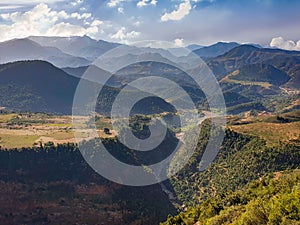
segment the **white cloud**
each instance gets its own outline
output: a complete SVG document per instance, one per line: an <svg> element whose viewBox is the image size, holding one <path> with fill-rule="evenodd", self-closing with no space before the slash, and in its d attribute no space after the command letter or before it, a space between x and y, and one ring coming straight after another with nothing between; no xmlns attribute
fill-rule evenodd
<svg viewBox="0 0 300 225"><path fill-rule="evenodd" d="M98 26L103 24L103 21L99 20L95 19L97 20L94 20L91 24L91 26Z"/></svg>
<svg viewBox="0 0 300 225"><path fill-rule="evenodd" d="M124 27L121 28L114 34L110 36L112 37L110 38L119 40L124 41L124 40L127 41L129 39L133 39L139 36L140 34L140 32L135 31L127 32L127 29Z"/></svg>
<svg viewBox="0 0 300 225"><path fill-rule="evenodd" d="M119 13L124 14L124 8L123 7L119 7L118 10Z"/></svg>
<svg viewBox="0 0 300 225"><path fill-rule="evenodd" d="M148 0L142 0L137 3L137 7L140 7L147 6L147 4Z"/></svg>
<svg viewBox="0 0 300 225"><path fill-rule="evenodd" d="M91 13L86 13L80 14L76 12L71 14L71 18L74 18L79 20L83 19L87 19L91 17L92 16Z"/></svg>
<svg viewBox="0 0 300 225"><path fill-rule="evenodd" d="M40 3L50 3L65 1L63 0L10 0L9 3L14 4L25 4Z"/></svg>
<svg viewBox="0 0 300 225"><path fill-rule="evenodd" d="M178 47L183 47L184 45L184 39L180 38L178 38L174 40L175 46Z"/></svg>
<svg viewBox="0 0 300 225"><path fill-rule="evenodd" d="M127 0L110 0L107 4L108 7L115 7L119 5L120 5L120 3L125 1Z"/></svg>
<svg viewBox="0 0 300 225"><path fill-rule="evenodd" d="M65 0L9 0L11 1L6 1L4 5L8 5L6 6L13 5L35 5L41 3L50 4L60 2L67 1ZM81 0L77 0L75 1L79 1Z"/></svg>
<svg viewBox="0 0 300 225"><path fill-rule="evenodd" d="M285 40L285 39L281 37L276 37L278 38L273 38L270 44L271 48L272 47L288 50L295 50L300 51L300 40L299 40L296 42L295 42L291 40Z"/></svg>
<svg viewBox="0 0 300 225"><path fill-rule="evenodd" d="M82 27L77 25L73 25L69 23L62 22L62 23L57 24L52 27L47 31L46 35L49 36L60 36L64 37L73 36L82 36L86 34L86 29L85 29Z"/></svg>
<svg viewBox="0 0 300 225"><path fill-rule="evenodd" d="M156 5L158 1L156 0L151 0L150 4L156 6Z"/></svg>
<svg viewBox="0 0 300 225"><path fill-rule="evenodd" d="M90 26L92 27L88 27L85 31L85 35L87 35L91 37L95 37L95 35L99 33L99 28L96 26Z"/></svg>
<svg viewBox="0 0 300 225"><path fill-rule="evenodd" d="M24 6L18 5L3 5L5 6L0 6L0 10L5 10L16 9L21 8Z"/></svg>
<svg viewBox="0 0 300 225"><path fill-rule="evenodd" d="M186 0L180 4L176 10L175 10L170 13L166 13L161 17L161 21L165 22L166 21L173 20L177 21L182 19L189 14L192 8L190 1L191 0Z"/></svg>
<svg viewBox="0 0 300 225"><path fill-rule="evenodd" d="M5 19L3 20L8 20L10 18L10 14L8 13L4 14L0 14L0 18Z"/></svg>
<svg viewBox="0 0 300 225"><path fill-rule="evenodd" d="M141 0L137 3L137 7L141 8L142 7L150 5L156 6L157 2L157 0Z"/></svg>
<svg viewBox="0 0 300 225"><path fill-rule="evenodd" d="M75 6L79 5L83 3L83 0L76 0L73 2L71 2L71 5Z"/></svg>
<svg viewBox="0 0 300 225"><path fill-rule="evenodd" d="M137 27L141 25L143 23L141 21L137 21L132 24Z"/></svg>
<svg viewBox="0 0 300 225"><path fill-rule="evenodd" d="M22 12L17 12L2 14L0 14L0 18L4 19L7 22L4 24L0 24L0 41L4 41L9 40L15 38L24 38L28 36L38 36L42 35L53 36L78 36L89 35L98 36L96 35L99 30L98 26L103 24L104 22L96 19L92 20L92 15L89 13L85 13L81 14L76 12L69 14L65 10L59 11L52 10L49 6L44 3L40 3L29 11L21 13Z"/></svg>
<svg viewBox="0 0 300 225"><path fill-rule="evenodd" d="M70 16L63 10L59 12L58 13L57 15L59 15L57 16L63 19L68 19Z"/></svg>

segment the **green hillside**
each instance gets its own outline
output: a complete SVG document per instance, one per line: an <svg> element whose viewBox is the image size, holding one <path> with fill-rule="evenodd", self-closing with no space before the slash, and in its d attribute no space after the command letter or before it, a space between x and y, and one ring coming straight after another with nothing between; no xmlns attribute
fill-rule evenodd
<svg viewBox="0 0 300 225"><path fill-rule="evenodd" d="M214 162L204 171L200 172L198 168L203 152L210 134L210 124L207 120L202 127L196 152L184 169L169 180L180 204L176 203L181 213L175 216L170 216L163 225L180 224L192 225L205 224L209 225L234 224L240 225L263 224L300 224L300 206L299 199L300 171L299 111L282 114L276 116L251 114L244 117L240 116L229 117L228 128L225 132L225 137L219 153ZM281 171L292 171L281 177ZM276 175L274 180L272 174Z"/></svg>
<svg viewBox="0 0 300 225"><path fill-rule="evenodd" d="M261 225L265 224L276 225L300 225L300 170L292 170L294 171L278 172L273 175L263 176L259 180L250 183L244 188L234 192L230 191L225 193L219 194L213 198L208 199L198 206L190 208L185 212L183 212L176 216L169 216L166 222L160 224L163 225L223 225L227 224L236 225Z"/></svg>
<svg viewBox="0 0 300 225"><path fill-rule="evenodd" d="M6 64L0 66L0 105L15 110L23 111L40 112L70 113L74 94L79 80L76 78L67 74L63 71L57 68L48 62L40 61L23 61L19 62Z"/></svg>
<svg viewBox="0 0 300 225"><path fill-rule="evenodd" d="M297 83L299 78L300 52L294 51L290 51L275 49L259 48L249 45L242 45L235 48L220 56L211 59L207 62L210 67L218 79L222 79L223 78L234 71L240 69L245 66L250 66L246 67L246 71L250 72L256 70L255 72L242 77L248 79L249 79L249 75L253 76L252 81L259 74L261 80L264 75L265 71L273 72L270 75L274 76L275 80L283 76L283 74L280 75L278 70L287 74L291 79L288 85L294 88L298 88ZM262 64L266 65L265 68L259 71L259 67L256 69L254 68ZM277 84L283 84L284 79ZM274 75L279 74L278 78ZM288 80L284 81L287 82Z"/></svg>
<svg viewBox="0 0 300 225"><path fill-rule="evenodd" d="M265 82L269 83L273 85L279 86L289 81L290 77L285 73L277 69L273 66L264 64L252 64L250 65L246 65L240 68L237 74L233 76L230 76L231 79L243 81L260 82Z"/></svg>
<svg viewBox="0 0 300 225"><path fill-rule="evenodd" d="M264 174L289 169L298 168L300 164L300 146L296 144L292 141L287 143L283 142L275 146L268 146L264 140L252 135L243 135L230 130L226 131L224 142L217 157L213 163L203 172L198 171L198 167L205 147L209 136L209 125L207 124L202 129L197 150L190 162L183 170L171 179L175 192L179 200L186 205L193 205L201 203L202 201L219 193L226 192L230 190L234 190L242 187L251 181L257 179Z"/></svg>

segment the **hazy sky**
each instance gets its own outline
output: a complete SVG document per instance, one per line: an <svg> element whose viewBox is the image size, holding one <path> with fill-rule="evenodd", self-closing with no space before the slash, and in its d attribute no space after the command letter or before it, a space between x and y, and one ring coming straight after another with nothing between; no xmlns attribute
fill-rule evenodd
<svg viewBox="0 0 300 225"><path fill-rule="evenodd" d="M165 1L161 0L75 0L71 1L61 0L0 0L0 41L32 35L61 36L87 35L96 39L101 39L118 42L129 43L141 40L161 40L175 42L178 46L194 43L206 45L219 41L235 41L243 43L252 42L267 45L272 41L272 45L289 49L300 49L300 42L296 43L300 38L300 1L296 0L178 0Z"/></svg>

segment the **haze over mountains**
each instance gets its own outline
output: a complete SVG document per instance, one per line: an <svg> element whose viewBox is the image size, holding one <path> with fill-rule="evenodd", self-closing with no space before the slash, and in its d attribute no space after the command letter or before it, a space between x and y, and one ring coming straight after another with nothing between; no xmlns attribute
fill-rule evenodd
<svg viewBox="0 0 300 225"><path fill-rule="evenodd" d="M193 65L193 59L190 55L178 57L174 55L166 49L128 46L102 41L97 41L85 36L81 37L60 38L56 37L31 37L23 39L16 39L0 43L0 64L5 64L0 66L0 91L2 95L0 105L16 110L47 111L57 113L70 113L72 98L80 78L93 61L108 51L120 46L128 50L129 54L120 53L104 58L101 63L108 68L131 61L142 61L165 62L147 64L147 69L141 71L144 65L140 63L125 68L122 72L107 84L108 88L107 99L111 98L125 85L136 78L154 75L165 76L184 86L195 102L204 109L206 104L202 91L192 82L169 65L170 60L180 65L189 64L197 69L197 65ZM204 59L219 81L223 90L229 113L234 114L247 111L251 109L271 111L276 110L267 102L276 97L277 101L287 101L286 105L279 107L281 111L299 107L299 103L295 103L300 89L300 52L275 49L262 48L256 45L241 45L235 42L225 43L219 42L211 46L204 47L197 45L188 46L194 53Z"/></svg>
<svg viewBox="0 0 300 225"><path fill-rule="evenodd" d="M50 47L55 47L68 54L78 56L84 58L88 60L94 60L101 55L110 50L120 45L120 44L116 43L112 43L101 40L97 41L87 36L79 37L72 37L68 38L58 37L37 37L31 36L33 37L29 37L29 39L43 46Z"/></svg>
<svg viewBox="0 0 300 225"><path fill-rule="evenodd" d="M0 53L1 51L0 60L0 64L23 60L42 60L47 61L58 67L75 67L88 66L96 59L108 51L122 45L121 44L108 42L101 40L97 41L87 36L79 37L46 37L33 36L23 39L15 39L0 43ZM186 48L203 58L208 58L215 57L224 53L240 45L234 42L230 43L220 42L210 46L190 45ZM127 46L130 49L138 54L145 53L158 53L164 57L175 58L170 52L164 49L156 48Z"/></svg>
<svg viewBox="0 0 300 225"><path fill-rule="evenodd" d="M44 60L49 62L58 67L62 67L68 65L73 67L89 65L91 62L84 58L68 54L63 52L55 47L48 47L42 46L35 42L28 39L16 39L6 42L0 43L0 64L11 62L23 60Z"/></svg>

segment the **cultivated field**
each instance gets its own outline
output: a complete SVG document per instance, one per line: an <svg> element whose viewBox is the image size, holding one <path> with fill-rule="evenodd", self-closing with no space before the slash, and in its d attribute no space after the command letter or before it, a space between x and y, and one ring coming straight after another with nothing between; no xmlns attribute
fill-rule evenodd
<svg viewBox="0 0 300 225"><path fill-rule="evenodd" d="M42 145L48 142L53 142L54 144L69 143L67 142L74 143L76 142L74 135L74 132L72 128L72 116L57 116L42 114L25 114L0 114L0 146L3 148L9 148L7 149L16 148L29 147ZM103 130L107 128L111 129L110 120L106 118L98 117L96 124L99 136L104 138L113 137L116 135L114 131L111 130L111 134L105 134ZM89 135L88 128L78 132L82 134L80 134L79 140L90 139Z"/></svg>
<svg viewBox="0 0 300 225"><path fill-rule="evenodd" d="M90 127L90 122L82 122L83 125L77 133L77 140L75 140L71 116L58 116L43 114L27 114L0 114L0 146L7 149L27 147L38 146L43 145L48 142L53 142L54 144L73 143L84 140L89 140L96 137L91 135L92 127ZM300 111L294 111L296 112L280 115L280 116L267 113L261 113L254 115L247 113L243 116L234 116L228 117L228 128L236 132L253 136L257 136L265 140L269 146L273 146L278 145L282 142L291 142L300 144ZM112 130L111 119L100 116L96 116L96 122L98 137L105 138L116 137L116 132ZM77 121L89 121L85 118L77 118ZM111 133L107 134L104 131L105 127L109 129ZM182 129L182 131L190 128L187 126Z"/></svg>

